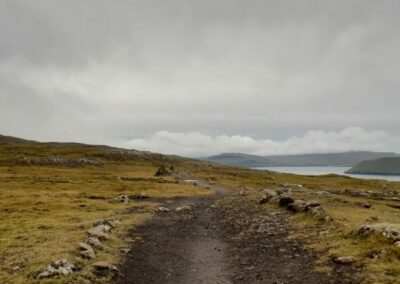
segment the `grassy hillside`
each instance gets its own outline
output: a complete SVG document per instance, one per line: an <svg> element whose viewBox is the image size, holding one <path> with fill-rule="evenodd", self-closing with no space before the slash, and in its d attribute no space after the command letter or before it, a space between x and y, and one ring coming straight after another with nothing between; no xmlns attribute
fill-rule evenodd
<svg viewBox="0 0 400 284"><path fill-rule="evenodd" d="M285 166L353 166L362 161L368 160L372 160L385 157L392 157L398 154L387 152L374 152L359 151L355 152L336 153L318 154L288 155L260 156L237 153L226 153L206 158L204 159L228 165L251 167L262 167Z"/></svg>
<svg viewBox="0 0 400 284"><path fill-rule="evenodd" d="M116 264L120 263L124 256L120 251L139 239L128 237L127 231L152 217L157 206L180 196L209 195L213 192L206 188L176 182L173 176L153 177L159 166L173 167L177 173L183 171L189 175L227 186L235 190L244 187L248 188L250 203L268 212L278 212L286 209L273 204L260 205L258 201L265 188L287 191L293 198L318 201L332 218L332 222L326 223L316 220L305 214L294 214L289 221L293 229L289 236L320 254L320 262L316 269L330 274L332 257L352 255L369 283L400 283L400 249L381 237L361 238L355 234L361 225L377 222L399 224L400 216L400 183L380 180L363 180L333 175L310 177L266 171L258 171L212 164L177 157L117 148L69 143L42 143L1 137L0 145L0 283L8 284L37 283L107 283L108 279L94 277L92 266L94 261L80 258L77 246L86 236L86 232L97 219L109 218L121 221L121 225L111 234L111 239L104 242L105 248L97 253L96 261L103 260ZM65 278L38 281L35 276L52 261L66 258L78 266L79 272ZM122 194L134 196L146 193L150 198L142 200L133 199L128 203L117 202L114 198ZM365 203L370 205L367 209Z"/></svg>
<svg viewBox="0 0 400 284"><path fill-rule="evenodd" d="M126 232L131 228L149 218L161 199L176 196L205 195L210 194L209 190L176 183L173 177L154 178L154 174L160 165L179 168L195 162L178 157L106 147L69 143L40 143L7 137L0 137L0 283L6 284L31 283L82 283L83 279L90 281L93 277L91 267L93 261L80 259L77 244L85 239L86 231L96 219L109 218L121 221L121 225L106 243L104 250L98 252L97 260L105 260L117 264L121 256L120 249L129 245L134 240L125 238ZM71 277L49 280L36 280L35 276L49 264L56 260L64 258L74 262L81 270L79 274ZM115 201L114 198L122 194L133 196L145 192L150 198L143 201L132 201L126 204Z"/></svg>
<svg viewBox="0 0 400 284"><path fill-rule="evenodd" d="M347 173L360 174L370 174L393 175L400 175L400 158L383 158L379 159L370 161L363 161L358 164L347 171Z"/></svg>

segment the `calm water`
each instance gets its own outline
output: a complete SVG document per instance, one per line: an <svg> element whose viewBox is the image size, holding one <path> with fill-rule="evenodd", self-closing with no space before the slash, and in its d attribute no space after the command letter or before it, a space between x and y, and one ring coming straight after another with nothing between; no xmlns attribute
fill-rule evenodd
<svg viewBox="0 0 400 284"><path fill-rule="evenodd" d="M336 174L349 176L357 178L368 179L381 179L391 181L400 181L400 176L375 175L363 175L349 174L343 173L350 168L348 167L255 167L252 169L264 170L268 170L278 172L286 173L290 173L302 175L317 175Z"/></svg>

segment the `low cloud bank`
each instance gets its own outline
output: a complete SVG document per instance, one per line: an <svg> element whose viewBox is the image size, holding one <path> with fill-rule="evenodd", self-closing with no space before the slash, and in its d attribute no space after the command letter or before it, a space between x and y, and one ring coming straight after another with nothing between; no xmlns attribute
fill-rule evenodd
<svg viewBox="0 0 400 284"><path fill-rule="evenodd" d="M186 156L197 157L213 155L225 152L238 152L257 155L301 154L304 153L317 153L340 152L356 150L381 151L388 151L392 149L391 146L400 140L384 131L376 130L368 130L358 127L349 127L339 131L310 130L300 137L294 136L282 141L267 139L257 139L247 136L236 135L230 136L226 135L212 136L196 132L180 132L158 131L152 136L145 138L139 138L126 141L123 146L140 150L145 150L169 154L176 154Z"/></svg>

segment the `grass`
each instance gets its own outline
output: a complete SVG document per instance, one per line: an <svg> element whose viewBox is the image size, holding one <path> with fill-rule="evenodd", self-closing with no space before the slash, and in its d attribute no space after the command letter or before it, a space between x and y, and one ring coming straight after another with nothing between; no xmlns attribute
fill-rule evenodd
<svg viewBox="0 0 400 284"><path fill-rule="evenodd" d="M81 278L91 278L89 261L80 260L77 250L77 244L84 240L86 231L96 219L107 218L119 219L123 223L112 235L112 239L106 242L106 249L98 254L98 260L105 259L118 263L120 247L125 246L133 240L126 238L126 232L150 217L154 208L159 203L150 201L139 201L126 204L116 202L112 199L119 194L126 194L130 195L145 192L152 197L164 197L211 194L208 190L182 184L168 183L119 181L118 176L150 178L158 168L154 165L146 162L128 162L126 163L109 163L102 166L89 166L76 168L64 167L10 166L0 166L0 283L28 283L36 283L35 276L50 263L55 260L66 258L78 264L82 269L80 273L68 278L40 281L42 283L70 283ZM140 207L140 213L131 213L127 208ZM16 266L22 267L20 272L11 273L12 268ZM163 178L172 181L171 177Z"/></svg>
<svg viewBox="0 0 400 284"><path fill-rule="evenodd" d="M150 218L160 198L211 194L210 190L181 183L177 185L172 177L164 177L165 183L160 183L152 178L159 165L173 166L177 169L189 170L193 176L217 182L233 188L248 187L252 196L258 198L263 188L280 189L283 183L302 184L304 193L293 195L297 198L318 200L334 220L331 224L320 223L305 213L294 214L289 220L294 227L300 229L288 237L302 240L309 248L320 252L321 258L316 269L329 273L329 262L333 256L353 255L364 268L366 283L400 283L400 250L379 236L361 240L354 232L371 216L378 216L379 222L400 223L400 209L390 207L395 201L350 197L347 192L360 190L385 191L400 191L400 183L393 182L356 179L332 175L319 177L302 176L221 166L155 154L130 152L109 147L72 144L2 142L0 138L0 283L5 284L39 283L34 277L49 264L55 260L66 258L77 264L81 271L68 278L44 280L40 283L83 283L94 279L91 269L91 261L80 259L76 245L84 240L86 231L96 219L111 218L120 220L122 224L111 235L111 239L106 242L104 250L98 252L97 260L106 260L117 264L122 260L120 250L137 240L127 234L128 230ZM103 161L101 165L74 167L65 165L39 166L20 165L12 161L26 158L64 157L69 159L82 158L97 159ZM119 203L113 200L115 196L122 194L132 195L144 192L157 199L148 199L144 201L133 201L128 204ZM371 253L385 251L381 258L370 258ZM317 191L328 191L336 195L311 195ZM369 209L359 206L360 202L369 202L373 206ZM135 181L122 180L117 177L143 178ZM14 273L10 270L17 265L22 269ZM273 205L267 204L263 206L267 211ZM328 230L327 234L319 233Z"/></svg>

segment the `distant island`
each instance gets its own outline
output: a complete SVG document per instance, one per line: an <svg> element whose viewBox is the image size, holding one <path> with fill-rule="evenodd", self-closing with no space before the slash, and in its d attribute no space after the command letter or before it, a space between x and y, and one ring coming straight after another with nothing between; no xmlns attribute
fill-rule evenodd
<svg viewBox="0 0 400 284"><path fill-rule="evenodd" d="M391 175L400 175L400 157L387 157L369 161L363 161L359 163L347 171L345 173L356 174L368 174Z"/></svg>
<svg viewBox="0 0 400 284"><path fill-rule="evenodd" d="M364 161L369 161L383 158L400 157L398 154L390 152L380 152L358 151L353 151L349 152L337 153L313 154L291 155L258 156L240 153L224 153L219 155L203 158L202 159L222 164L243 167L265 167L306 166L335 166L352 167Z"/></svg>

